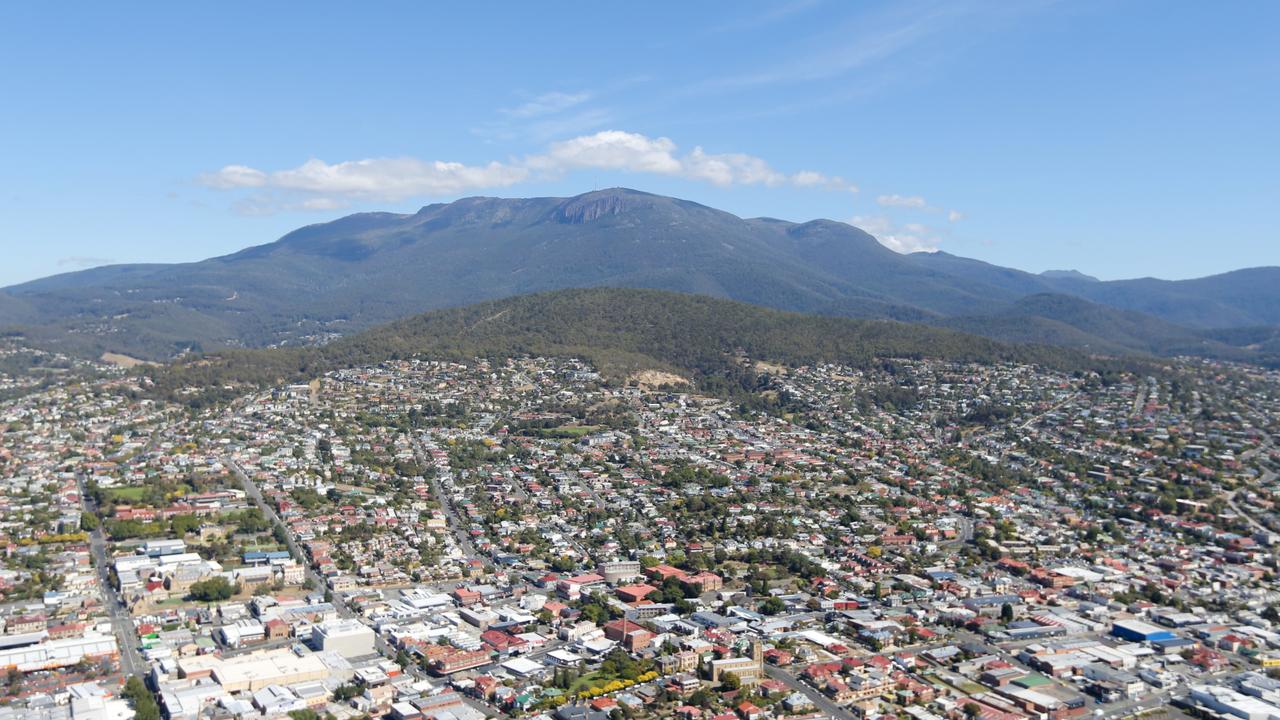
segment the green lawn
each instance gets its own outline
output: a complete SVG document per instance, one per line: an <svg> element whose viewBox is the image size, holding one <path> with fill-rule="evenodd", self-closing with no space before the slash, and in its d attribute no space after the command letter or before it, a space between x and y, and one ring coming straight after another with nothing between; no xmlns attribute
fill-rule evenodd
<svg viewBox="0 0 1280 720"><path fill-rule="evenodd" d="M576 439L599 430L599 426L567 425L554 428L542 428L530 430L535 436L547 439Z"/></svg>
<svg viewBox="0 0 1280 720"><path fill-rule="evenodd" d="M580 691L588 687L606 685L613 678L600 671L594 671L578 678L566 692L568 696L573 696Z"/></svg>
<svg viewBox="0 0 1280 720"><path fill-rule="evenodd" d="M110 500L117 502L136 502L142 499L147 490L145 486L126 486L128 487L113 488L107 489L107 493Z"/></svg>
<svg viewBox="0 0 1280 720"><path fill-rule="evenodd" d="M937 675L929 673L923 676L928 682L940 689L949 689L967 695L985 691L985 687L974 683L966 682L953 684Z"/></svg>

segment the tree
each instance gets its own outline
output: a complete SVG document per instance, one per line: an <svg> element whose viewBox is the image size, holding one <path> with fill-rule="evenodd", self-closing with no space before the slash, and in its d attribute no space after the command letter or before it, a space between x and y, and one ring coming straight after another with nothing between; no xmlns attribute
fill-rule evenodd
<svg viewBox="0 0 1280 720"><path fill-rule="evenodd" d="M364 691L364 687L357 683L347 683L335 689L333 693L333 698L339 702L346 702L361 695Z"/></svg>
<svg viewBox="0 0 1280 720"><path fill-rule="evenodd" d="M725 691L733 691L741 689L741 681L737 674L732 672L726 672L721 678L721 689Z"/></svg>
<svg viewBox="0 0 1280 720"><path fill-rule="evenodd" d="M193 583L189 589L189 595L195 600L203 602L216 602L226 600L233 596L238 591L227 578L220 576L215 577Z"/></svg>
<svg viewBox="0 0 1280 720"><path fill-rule="evenodd" d="M786 604L781 598L774 596L769 596L760 604L760 610L763 614L770 615L776 615L782 612L786 609Z"/></svg>
<svg viewBox="0 0 1280 720"><path fill-rule="evenodd" d="M970 718L974 718L981 714L982 711L981 706L973 702L968 702L963 705L963 710L966 716Z"/></svg>
<svg viewBox="0 0 1280 720"><path fill-rule="evenodd" d="M605 608L597 604L593 603L583 606L582 611L583 617L597 625L603 625L609 618L609 613Z"/></svg>
<svg viewBox="0 0 1280 720"><path fill-rule="evenodd" d="M1002 603L1001 610L1001 617L1003 622L1008 623L1012 621L1015 615L1013 606L1009 603Z"/></svg>
<svg viewBox="0 0 1280 720"><path fill-rule="evenodd" d="M21 686L23 678L23 673L15 668L10 668L6 676L6 691L8 695L12 695L16 694Z"/></svg>
<svg viewBox="0 0 1280 720"><path fill-rule="evenodd" d="M174 516L171 520L171 527L173 532L180 536L185 535L198 529L202 523L202 520L194 514L183 514Z"/></svg>
<svg viewBox="0 0 1280 720"><path fill-rule="evenodd" d="M134 720L160 720L161 716L160 710L153 695L148 689L140 676L131 676L126 682L123 692L124 697L132 703L135 713Z"/></svg>
<svg viewBox="0 0 1280 720"><path fill-rule="evenodd" d="M240 512L238 517L237 528L240 533L247 534L254 534L266 531L269 527L269 524L261 510L257 508L250 508Z"/></svg>

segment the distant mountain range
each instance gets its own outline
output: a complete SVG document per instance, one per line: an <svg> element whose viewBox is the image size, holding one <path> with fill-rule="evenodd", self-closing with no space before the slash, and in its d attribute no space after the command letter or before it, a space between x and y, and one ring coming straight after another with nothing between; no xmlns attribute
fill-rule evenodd
<svg viewBox="0 0 1280 720"><path fill-rule="evenodd" d="M1003 340L1072 346L1098 353L1194 354L1270 363L1280 355L1280 267L1253 268L1199 279L1101 281L1071 270L1034 274L943 253L896 254L853 225L826 220L797 223L767 218L745 219L692 202L625 189L611 189L568 198L469 198L425 207L416 214L366 213L301 228L272 243L195 263L109 266L54 276L0 290L0 326L40 344L83 354L110 351L159 360L187 350L314 343L422 311L563 288L605 286L675 290L812 314L901 320L950 328Z"/></svg>

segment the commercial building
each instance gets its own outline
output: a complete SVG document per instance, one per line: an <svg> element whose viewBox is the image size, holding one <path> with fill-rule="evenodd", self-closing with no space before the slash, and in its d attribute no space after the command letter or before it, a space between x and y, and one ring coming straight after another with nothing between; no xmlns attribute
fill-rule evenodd
<svg viewBox="0 0 1280 720"><path fill-rule="evenodd" d="M207 655L179 658L178 665L180 677L196 679L202 677L213 678L226 692L237 692L245 690L255 692L271 685L290 685L324 679L329 675L330 667L319 655L308 653L300 654L287 648L253 653L225 660L219 656Z"/></svg>
<svg viewBox="0 0 1280 720"><path fill-rule="evenodd" d="M329 620L314 627L312 637L314 646L319 650L336 652L344 657L350 658L373 654L375 650L375 634L372 629L356 620L351 619Z"/></svg>
<svg viewBox="0 0 1280 720"><path fill-rule="evenodd" d="M616 583L630 580L642 576L642 569L640 561L615 561L602 563L598 567L599 573L607 583Z"/></svg>
<svg viewBox="0 0 1280 720"><path fill-rule="evenodd" d="M1197 685L1190 688L1189 698L1199 706L1224 716L1232 716L1248 720L1269 720L1280 716L1280 708L1257 698L1248 696L1226 687L1206 685Z"/></svg>

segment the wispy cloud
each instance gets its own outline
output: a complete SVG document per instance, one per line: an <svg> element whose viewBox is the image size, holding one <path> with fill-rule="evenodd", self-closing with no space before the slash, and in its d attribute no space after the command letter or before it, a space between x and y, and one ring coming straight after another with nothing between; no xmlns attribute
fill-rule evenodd
<svg viewBox="0 0 1280 720"><path fill-rule="evenodd" d="M471 129L473 134L490 142L503 142L521 139L531 139L536 142L545 142L553 138L583 133L605 127L614 119L611 111L604 107L591 106L596 94L586 90L574 92L552 91L541 94L513 107L500 108L495 119L483 123Z"/></svg>
<svg viewBox="0 0 1280 720"><path fill-rule="evenodd" d="M331 163L312 158L298 167L270 172L242 165L231 165L199 177L204 186L221 190L248 189L261 191L241 201L238 210L256 215L273 207L289 209L332 209L351 199L398 201L414 197L448 196L476 190L507 187L531 180L557 177L576 170L590 169L683 178L723 187L737 185L789 186L854 191L858 188L841 177L810 170L784 173L762 158L743 153L712 153L699 146L683 154L672 139L618 130L608 130L551 143L544 152L505 161L494 161L478 165L408 157L363 159ZM274 197L271 192L299 193L302 199Z"/></svg>
<svg viewBox="0 0 1280 720"><path fill-rule="evenodd" d="M610 110L600 107L582 107L569 112L541 118L524 126L523 133L535 142L546 142L552 139L587 133L610 125L614 119L613 114Z"/></svg>
<svg viewBox="0 0 1280 720"><path fill-rule="evenodd" d="M943 208L931 205L920 195L883 194L876 197L876 203L882 207L925 212L933 214L945 214L947 221L951 223L957 222L963 219L964 215L961 211L954 209L944 210Z"/></svg>
<svg viewBox="0 0 1280 720"><path fill-rule="evenodd" d="M684 95L752 90L769 85L794 85L842 78L859 73L859 84L876 83L875 75L887 73L900 76L903 66L911 65L920 68L934 66L993 32L1002 31L1022 17L1039 11L1056 0L1030 0L1018 3L992 2L985 0L905 0L880 9L849 16L830 18L822 32L802 38L789 54L767 58L767 64L711 77L684 89ZM811 4L799 2L778 8L784 16L807 8ZM832 4L842 9L849 5Z"/></svg>
<svg viewBox="0 0 1280 720"><path fill-rule="evenodd" d="M711 28L710 33L722 33L741 32L774 25L793 16L814 8L822 4L822 0L791 0L777 5L757 14L732 20Z"/></svg>
<svg viewBox="0 0 1280 720"><path fill-rule="evenodd" d="M860 17L837 32L829 32L827 37L812 39L806 43L804 51L771 64L770 68L727 75L707 81L702 87L710 89L742 89L777 84L792 84L834 78L888 59L946 28L961 6L928 4L906 8L896 6L892 11L871 17Z"/></svg>
<svg viewBox="0 0 1280 720"><path fill-rule="evenodd" d="M919 196L905 196L897 194L886 194L877 196L876 203L883 207L912 208L922 209L928 206L924 198Z"/></svg>
<svg viewBox="0 0 1280 720"><path fill-rule="evenodd" d="M573 93L553 91L541 95L516 107L502 110L503 114L514 118L527 119L562 112L586 102L591 99L591 94L585 91Z"/></svg>

